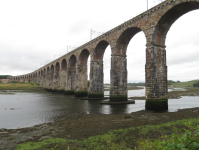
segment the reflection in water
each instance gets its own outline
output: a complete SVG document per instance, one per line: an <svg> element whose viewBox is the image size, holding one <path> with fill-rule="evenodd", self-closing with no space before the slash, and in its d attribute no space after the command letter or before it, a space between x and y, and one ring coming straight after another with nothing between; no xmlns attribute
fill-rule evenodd
<svg viewBox="0 0 199 150"><path fill-rule="evenodd" d="M59 117L78 112L85 112L88 114L92 113L111 114L118 114L125 113L127 114L145 109L145 100L135 100L135 104L121 105L100 105L100 101L96 100L92 101L85 100L81 100L72 96L61 95L44 92L45 93L18 93L7 95L9 94L0 94L0 128L12 128L32 126L46 122L50 122L55 120ZM173 99L168 101L169 107L169 111L177 111L177 109L199 107L198 97L189 97L187 96L180 99ZM128 91L129 97L134 96L144 96L145 88L140 90L132 90ZM110 92L109 91L105 91L105 95Z"/></svg>
<svg viewBox="0 0 199 150"><path fill-rule="evenodd" d="M104 114L111 114L110 105L102 105L101 109L100 110L101 113Z"/></svg>

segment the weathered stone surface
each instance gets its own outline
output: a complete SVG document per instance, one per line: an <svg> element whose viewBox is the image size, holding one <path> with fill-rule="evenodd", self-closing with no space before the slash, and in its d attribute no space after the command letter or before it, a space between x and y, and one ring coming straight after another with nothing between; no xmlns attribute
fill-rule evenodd
<svg viewBox="0 0 199 150"><path fill-rule="evenodd" d="M122 96L123 97L122 101L123 101L127 100L127 65L126 58L125 56L117 55L112 55L111 62L111 78L110 95L110 101L118 101L117 98ZM125 96L126 98L124 98Z"/></svg>
<svg viewBox="0 0 199 150"><path fill-rule="evenodd" d="M65 89L67 77L67 72L65 70L61 70L60 73L60 85L59 89Z"/></svg>
<svg viewBox="0 0 199 150"><path fill-rule="evenodd" d="M70 90L74 91L75 89L75 83L76 69L74 68L68 68L67 71L67 89L65 90Z"/></svg>
<svg viewBox="0 0 199 150"><path fill-rule="evenodd" d="M85 65L77 65L76 68L76 76L75 87L75 91L78 92L87 92L88 85L87 82L87 77L88 79L87 74L87 66Z"/></svg>
<svg viewBox="0 0 199 150"><path fill-rule="evenodd" d="M104 77L103 70L103 61L91 61L90 66L90 90L88 94L89 95L95 93L104 93L103 78Z"/></svg>

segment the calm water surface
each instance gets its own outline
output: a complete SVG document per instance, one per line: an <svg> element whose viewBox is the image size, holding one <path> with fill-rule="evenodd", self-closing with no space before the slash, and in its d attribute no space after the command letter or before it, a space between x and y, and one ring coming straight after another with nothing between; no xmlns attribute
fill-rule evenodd
<svg viewBox="0 0 199 150"><path fill-rule="evenodd" d="M59 117L65 116L65 115L78 112L95 113L108 114L129 113L139 111L145 109L145 100L135 100L135 104L121 105L99 105L100 101L95 101L81 100L72 96L68 96L59 94L53 94L44 92L42 93L26 93L4 94L0 94L0 128L8 128L6 129L26 127L35 125L56 120ZM169 110L167 111L173 112L179 109L197 107L199 107L198 97L191 97L185 96L180 99L174 99L168 101L169 105ZM128 97L135 96L145 96L145 88L140 90L128 90ZM109 91L105 91L105 95L109 95Z"/></svg>

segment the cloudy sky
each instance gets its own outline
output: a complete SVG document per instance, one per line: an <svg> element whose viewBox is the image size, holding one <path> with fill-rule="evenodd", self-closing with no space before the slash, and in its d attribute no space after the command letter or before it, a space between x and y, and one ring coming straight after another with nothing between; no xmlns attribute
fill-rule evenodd
<svg viewBox="0 0 199 150"><path fill-rule="evenodd" d="M147 6L146 0L141 0L137 1L133 0L125 0L123 1L115 0L48 0L0 0L0 75L19 75L29 73L60 56L67 53L67 45L73 47L78 47L90 40L90 31L91 29L98 32L105 32L134 17L146 10ZM166 42L168 74L168 79L186 81L195 79L199 79L199 71L198 67L199 63L199 23L198 19L199 13L199 9L186 14L175 22L168 33ZM146 41L143 33L141 31L131 39L127 52L128 68L128 82L138 82L145 81L145 48ZM105 52L104 61L104 82L108 83L110 79L110 48L108 47ZM149 9L159 3L153 0L149 0ZM93 38L97 36L97 34L93 34Z"/></svg>

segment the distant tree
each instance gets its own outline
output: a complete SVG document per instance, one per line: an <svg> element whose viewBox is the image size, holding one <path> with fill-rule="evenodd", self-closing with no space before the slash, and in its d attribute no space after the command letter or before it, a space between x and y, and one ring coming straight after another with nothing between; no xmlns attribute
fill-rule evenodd
<svg viewBox="0 0 199 150"><path fill-rule="evenodd" d="M0 79L8 79L6 78L11 76L9 75L0 75Z"/></svg>
<svg viewBox="0 0 199 150"><path fill-rule="evenodd" d="M128 86L145 86L145 83L144 82L134 83L136 82L132 83L128 83Z"/></svg>
<svg viewBox="0 0 199 150"><path fill-rule="evenodd" d="M193 87L199 87L199 81L197 81L197 82L193 84Z"/></svg>
<svg viewBox="0 0 199 150"><path fill-rule="evenodd" d="M172 83L176 83L176 82L172 80L169 80L167 81L168 85L172 85Z"/></svg>

